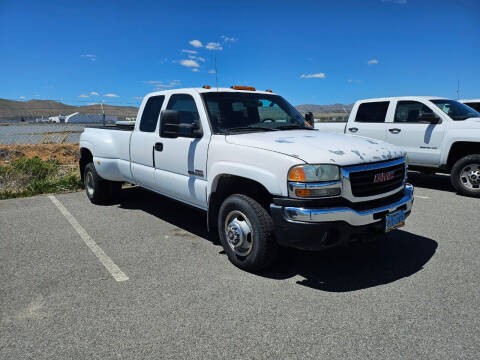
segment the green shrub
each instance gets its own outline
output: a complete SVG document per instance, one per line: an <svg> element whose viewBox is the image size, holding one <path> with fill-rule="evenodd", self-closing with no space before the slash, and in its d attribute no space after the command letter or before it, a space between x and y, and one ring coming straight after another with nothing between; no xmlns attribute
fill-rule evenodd
<svg viewBox="0 0 480 360"><path fill-rule="evenodd" d="M13 161L6 165L0 166L0 200L10 198L31 196L39 194L81 189L84 186L75 170L62 167L57 160L48 160L44 161L38 158L23 158Z"/></svg>

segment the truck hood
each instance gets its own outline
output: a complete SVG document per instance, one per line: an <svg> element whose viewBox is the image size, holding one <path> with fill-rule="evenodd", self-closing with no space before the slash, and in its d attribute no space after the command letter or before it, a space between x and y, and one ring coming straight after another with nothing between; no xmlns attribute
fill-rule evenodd
<svg viewBox="0 0 480 360"><path fill-rule="evenodd" d="M400 148L382 141L350 135L336 134L315 130L290 130L284 131L259 132L244 134L227 135L225 140L229 143L239 145L252 147L276 152L298 158L308 163L330 163L342 166L379 161L397 158L405 156L406 152Z"/></svg>

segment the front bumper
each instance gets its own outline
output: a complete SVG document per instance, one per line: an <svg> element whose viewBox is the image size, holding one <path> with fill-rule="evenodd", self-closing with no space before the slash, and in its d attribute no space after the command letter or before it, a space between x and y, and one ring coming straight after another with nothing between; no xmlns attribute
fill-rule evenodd
<svg viewBox="0 0 480 360"><path fill-rule="evenodd" d="M406 217L410 214L414 199L413 194L414 190L412 185L406 184L402 198L389 204L366 210L358 210L348 207L307 208L275 205L271 204L271 211L275 227L276 238L280 245L310 250L316 250L333 246L346 242L353 238L385 231L385 218L387 214L399 210L404 210Z"/></svg>

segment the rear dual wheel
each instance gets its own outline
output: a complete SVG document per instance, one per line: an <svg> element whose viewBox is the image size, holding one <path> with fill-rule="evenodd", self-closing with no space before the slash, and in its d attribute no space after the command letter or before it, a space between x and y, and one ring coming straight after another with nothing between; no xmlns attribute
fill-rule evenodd
<svg viewBox="0 0 480 360"><path fill-rule="evenodd" d="M114 199L120 190L122 186L122 182L117 182L106 180L100 177L96 171L95 167L93 163L88 163L85 168L84 173L84 183L87 196L93 204L101 204L105 203Z"/></svg>

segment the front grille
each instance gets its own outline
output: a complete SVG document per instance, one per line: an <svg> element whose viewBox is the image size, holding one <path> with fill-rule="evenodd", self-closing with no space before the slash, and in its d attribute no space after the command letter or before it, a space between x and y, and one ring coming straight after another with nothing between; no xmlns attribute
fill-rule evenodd
<svg viewBox="0 0 480 360"><path fill-rule="evenodd" d="M370 170L354 172L350 172L350 179L352 194L356 197L363 197L381 194L391 191L400 187L403 183L405 175L405 163ZM375 183L374 180L376 174L387 173L393 170L393 175L392 179Z"/></svg>

